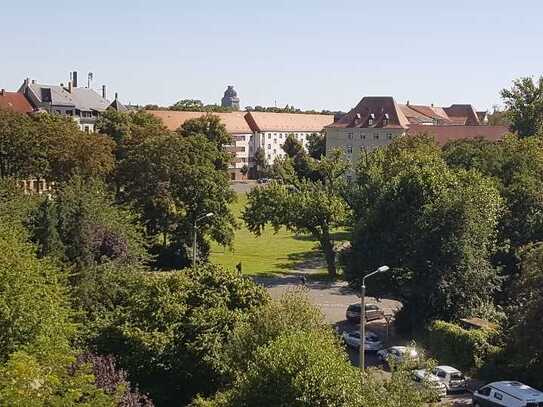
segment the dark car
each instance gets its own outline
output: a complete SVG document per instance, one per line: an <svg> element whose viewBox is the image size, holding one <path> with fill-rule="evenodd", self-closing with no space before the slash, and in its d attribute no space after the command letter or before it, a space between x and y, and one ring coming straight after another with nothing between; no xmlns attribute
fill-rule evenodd
<svg viewBox="0 0 543 407"><path fill-rule="evenodd" d="M374 304L365 304L366 316L366 321L378 320L384 318L385 315L383 310ZM346 316L347 320L352 322L359 323L361 315L361 304L352 304L347 307Z"/></svg>

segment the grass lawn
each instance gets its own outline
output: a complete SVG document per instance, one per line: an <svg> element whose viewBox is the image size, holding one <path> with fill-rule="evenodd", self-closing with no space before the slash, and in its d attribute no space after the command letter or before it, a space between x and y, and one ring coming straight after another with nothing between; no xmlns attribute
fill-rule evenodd
<svg viewBox="0 0 543 407"><path fill-rule="evenodd" d="M230 268L241 262L243 272L250 275L263 274L286 273L302 268L315 268L321 271L325 270L323 259L316 249L317 243L309 236L303 235L299 236L282 229L276 234L272 228L266 228L262 235L258 237L248 231L240 217L246 202L246 194L238 194L238 199L232 208L234 215L238 217L241 228L236 232L232 251L215 243L211 245L210 261Z"/></svg>

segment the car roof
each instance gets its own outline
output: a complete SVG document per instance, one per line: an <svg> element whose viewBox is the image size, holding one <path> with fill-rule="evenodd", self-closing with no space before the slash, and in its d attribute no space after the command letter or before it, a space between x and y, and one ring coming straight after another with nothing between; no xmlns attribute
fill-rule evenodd
<svg viewBox="0 0 543 407"><path fill-rule="evenodd" d="M392 346L388 349L393 350L393 349L395 350L402 351L402 352L407 350L407 347L405 346Z"/></svg>
<svg viewBox="0 0 543 407"><path fill-rule="evenodd" d="M444 365L439 365L441 366L437 366L436 369L439 369L444 371L448 373L461 373L459 370L453 367Z"/></svg>
<svg viewBox="0 0 543 407"><path fill-rule="evenodd" d="M536 398L541 399L537 401L543 400L543 392L526 385L517 381L500 381L498 382L494 382L487 385L495 389L503 392L509 395L522 400L530 398Z"/></svg>

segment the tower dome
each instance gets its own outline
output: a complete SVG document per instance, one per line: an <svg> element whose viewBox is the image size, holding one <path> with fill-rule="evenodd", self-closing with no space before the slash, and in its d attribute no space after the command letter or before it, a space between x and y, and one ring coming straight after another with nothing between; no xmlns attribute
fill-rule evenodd
<svg viewBox="0 0 543 407"><path fill-rule="evenodd" d="M224 93L224 95L221 102L222 107L231 108L234 110L239 110L240 102L238 95L233 85L229 85Z"/></svg>

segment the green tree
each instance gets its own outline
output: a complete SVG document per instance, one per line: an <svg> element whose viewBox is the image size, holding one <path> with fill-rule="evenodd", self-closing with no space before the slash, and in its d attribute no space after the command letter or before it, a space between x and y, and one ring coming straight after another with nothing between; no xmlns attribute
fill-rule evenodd
<svg viewBox="0 0 543 407"><path fill-rule="evenodd" d="M202 111L204 107L204 106L201 100L191 99L182 99L184 100L180 100L173 105L169 108L170 110L185 111Z"/></svg>
<svg viewBox="0 0 543 407"><path fill-rule="evenodd" d="M218 116L211 114L206 114L205 116L189 120L183 123L177 131L178 134L185 137L191 137L199 135L203 135L212 143L216 144L219 149L222 149L224 145L232 144L233 140L231 135L227 131L224 125Z"/></svg>
<svg viewBox="0 0 543 407"><path fill-rule="evenodd" d="M287 168L283 174L284 183L273 182L268 186L255 188L248 195L247 205L243 212L243 218L249 230L257 235L261 234L268 223L277 231L283 226L297 233L308 233L319 242L320 248L325 257L328 271L331 276L336 276L336 253L332 233L333 229L343 225L348 217L348 208L341 194L344 183L344 177L348 167L340 155L336 155L323 159L315 168L321 179L316 181L300 178Z"/></svg>
<svg viewBox="0 0 543 407"><path fill-rule="evenodd" d="M511 124L511 129L521 137L527 137L539 134L543 131L543 76L535 80L531 77L524 77L513 81L513 86L509 89L502 89L501 94L504 101Z"/></svg>
<svg viewBox="0 0 543 407"><path fill-rule="evenodd" d="M260 178L265 176L268 175L270 169L266 159L265 153L263 149L259 147L258 147L255 152L255 158L256 178Z"/></svg>
<svg viewBox="0 0 543 407"><path fill-rule="evenodd" d="M313 133L307 138L308 142L308 147L307 145L309 155L313 158L319 160L326 155L326 140L323 134Z"/></svg>
<svg viewBox="0 0 543 407"><path fill-rule="evenodd" d="M221 383L222 372L216 369L216 357L237 321L244 313L266 301L268 297L264 290L249 278L234 271L228 271L216 266L208 265L193 270L189 268L182 273L162 275L126 275L125 282L110 300L102 302L110 304L110 311L101 320L106 322L93 342L95 347L102 353L115 355L121 366L128 371L130 379L138 383L143 391L149 392L157 404L168 406L190 401L197 393L212 394ZM108 274L118 279L119 273ZM100 290L93 295L101 295Z"/></svg>
<svg viewBox="0 0 543 407"><path fill-rule="evenodd" d="M473 309L490 300L498 285L496 270L489 261L495 250L496 233L502 202L499 192L491 180L474 171L450 171L442 159L440 150L430 138L416 137L396 141L385 148L373 152L359 162L353 194L350 198L357 224L353 235L352 250L348 275L351 281L358 283L364 274L384 264L393 268L392 272L379 276L383 286L405 304L397 320L404 328L409 329L422 325L428 320L438 318L449 320L470 315Z"/></svg>
<svg viewBox="0 0 543 407"><path fill-rule="evenodd" d="M203 213L213 212L214 216L199 224L199 247L205 257L209 244L201 237L206 235L222 244L230 244L236 222L229 206L235 196L229 185L228 177L225 171L216 167L224 167L224 153L214 142L210 142L205 135L193 135L189 137L182 137L173 133L146 140L130 149L126 159L120 165L118 171L120 181L123 186L123 199L134 206L140 213L148 234L164 249L171 247L176 249L176 257L188 262L188 254L185 250L192 244L193 221ZM165 265L171 267L177 264L171 262Z"/></svg>

